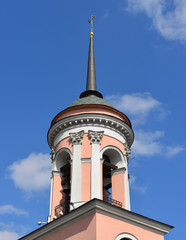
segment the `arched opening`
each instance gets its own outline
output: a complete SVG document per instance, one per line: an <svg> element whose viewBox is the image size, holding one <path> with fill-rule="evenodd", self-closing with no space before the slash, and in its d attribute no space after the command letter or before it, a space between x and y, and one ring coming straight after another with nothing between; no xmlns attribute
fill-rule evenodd
<svg viewBox="0 0 186 240"><path fill-rule="evenodd" d="M116 200L118 199L113 199L112 194L113 183L112 182L112 175L115 169L116 170L124 166L124 161L122 157L122 153L117 148L110 146L105 149L104 149L102 154L103 162L103 199L104 201L114 205L120 206L121 208L122 204L122 203L118 201Z"/></svg>
<svg viewBox="0 0 186 240"><path fill-rule="evenodd" d="M116 240L137 240L137 239L134 235L127 233L122 233L118 235L115 239Z"/></svg>
<svg viewBox="0 0 186 240"><path fill-rule="evenodd" d="M112 196L112 185L111 174L111 170L116 168L115 166L112 166L111 161L108 155L104 154L103 155L103 160L104 158L103 165L103 199L105 202L109 202Z"/></svg>
<svg viewBox="0 0 186 240"><path fill-rule="evenodd" d="M57 154L56 159L56 167L59 172L60 172L61 182L61 193L62 195L61 200L59 205L55 207L55 216L58 216L63 215L68 213L70 209L69 204L70 204L71 190L71 166L70 162L71 156L69 152L67 150L63 149Z"/></svg>
<svg viewBox="0 0 186 240"><path fill-rule="evenodd" d="M67 164L70 160L71 158L70 151L67 149L61 149L56 155L56 170L59 171L60 171L61 167L62 167Z"/></svg>

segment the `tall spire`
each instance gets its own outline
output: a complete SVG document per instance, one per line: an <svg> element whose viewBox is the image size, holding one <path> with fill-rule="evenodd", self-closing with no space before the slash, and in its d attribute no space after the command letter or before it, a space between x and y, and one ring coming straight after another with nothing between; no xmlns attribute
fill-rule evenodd
<svg viewBox="0 0 186 240"><path fill-rule="evenodd" d="M89 47L88 64L87 72L87 76L86 91L82 93L81 92L80 98L81 98L93 95L98 97L103 98L102 94L97 91L96 82L95 62L94 53L93 34L94 36L93 29L93 18L96 16L91 15L91 19L87 21L92 24L91 25L90 40Z"/></svg>
<svg viewBox="0 0 186 240"><path fill-rule="evenodd" d="M96 91L97 90L96 85L96 77L95 66L94 49L93 40L93 36L90 36L89 51L88 61L87 76L87 81L86 90L92 90ZM93 33L92 31L91 33Z"/></svg>

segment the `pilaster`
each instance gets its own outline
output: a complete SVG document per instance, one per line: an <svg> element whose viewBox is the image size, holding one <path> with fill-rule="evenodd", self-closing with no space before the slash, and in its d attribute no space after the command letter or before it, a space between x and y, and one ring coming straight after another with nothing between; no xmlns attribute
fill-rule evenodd
<svg viewBox="0 0 186 240"><path fill-rule="evenodd" d="M79 131L81 132L71 133L70 134L70 135L73 147L73 152L72 169L72 173L71 192L71 201L73 204L74 208L75 208L81 205L80 203L81 201L81 148L83 137L84 131Z"/></svg>
<svg viewBox="0 0 186 240"><path fill-rule="evenodd" d="M91 199L96 198L101 199L101 179L100 160L100 146L104 131L93 131L89 130L88 134L92 145L91 160Z"/></svg>

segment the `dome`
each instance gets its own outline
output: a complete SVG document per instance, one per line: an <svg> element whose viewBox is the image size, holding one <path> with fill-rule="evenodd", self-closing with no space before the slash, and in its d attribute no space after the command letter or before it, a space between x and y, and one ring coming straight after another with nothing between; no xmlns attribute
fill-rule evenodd
<svg viewBox="0 0 186 240"><path fill-rule="evenodd" d="M110 103L104 99L101 98L93 95L91 96L89 96L81 98L75 101L68 106L68 108L71 107L82 105L90 105L88 104L97 105L103 105L113 108L115 107Z"/></svg>

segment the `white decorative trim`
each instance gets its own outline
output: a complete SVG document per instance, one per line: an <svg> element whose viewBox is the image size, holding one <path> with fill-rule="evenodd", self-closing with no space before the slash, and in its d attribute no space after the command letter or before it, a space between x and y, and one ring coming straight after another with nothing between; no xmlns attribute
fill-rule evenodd
<svg viewBox="0 0 186 240"><path fill-rule="evenodd" d="M123 168L119 168L111 171L111 175L117 175L115 174L125 173L126 169L124 166Z"/></svg>
<svg viewBox="0 0 186 240"><path fill-rule="evenodd" d="M118 235L115 239L116 240L121 240L122 238L126 238L130 240L139 240L137 238L132 235L128 233L122 233Z"/></svg>
<svg viewBox="0 0 186 240"><path fill-rule="evenodd" d="M55 176L60 176L60 171L52 170L52 177Z"/></svg>
<svg viewBox="0 0 186 240"><path fill-rule="evenodd" d="M91 141L91 144L101 144L101 142L103 135L104 131L95 131L89 130L88 133L88 135Z"/></svg>
<svg viewBox="0 0 186 240"><path fill-rule="evenodd" d="M89 113L85 113L87 114L80 114L67 117L62 119L57 122L49 129L48 136L48 142L50 147L53 148L55 138L59 132L63 132L67 130L74 129L77 125L78 127L83 126L91 126L91 130L93 126L98 126L111 129L118 133L126 139L126 141L130 147L132 144L134 139L134 135L133 131L129 125L123 121L115 117L109 115L103 114Z"/></svg>
<svg viewBox="0 0 186 240"><path fill-rule="evenodd" d="M96 198L101 199L101 179L100 162L100 147L99 143L95 144L92 144L91 164L91 199Z"/></svg>
<svg viewBox="0 0 186 240"><path fill-rule="evenodd" d="M63 153L61 152L67 152L69 154L70 158L69 162L70 162L73 156L73 155L70 149L65 147L62 147L64 148L60 148L57 152L56 151L55 158L52 163L52 171L57 171L61 170L57 167L58 163L56 163L60 160L58 159L60 155L61 154Z"/></svg>
<svg viewBox="0 0 186 240"><path fill-rule="evenodd" d="M51 218L52 211L52 207L53 193L53 176L51 176L51 180L50 193L50 204L49 207L50 205L49 210L48 222L50 222Z"/></svg>
<svg viewBox="0 0 186 240"><path fill-rule="evenodd" d="M123 152L118 148L112 145L108 145L104 147L101 149L100 155L101 153L101 159L103 156L103 154L106 150L111 149L112 149L118 152L121 158L122 162L123 163L117 166L119 168L125 167L126 169L127 165Z"/></svg>
<svg viewBox="0 0 186 240"><path fill-rule="evenodd" d="M91 163L91 158L81 158L82 163Z"/></svg>
<svg viewBox="0 0 186 240"><path fill-rule="evenodd" d="M85 132L83 133L88 133L89 130L96 131L104 131L104 135L114 138L119 141L123 144L127 143L126 142L126 139L119 133L112 129L105 128L100 126L83 126L77 125L79 126L74 126L74 127L73 131L77 131L78 132L83 130ZM53 143L55 147L61 141L69 136L72 131L72 129L68 130L66 128L66 131L62 131L57 134L55 138Z"/></svg>
<svg viewBox="0 0 186 240"><path fill-rule="evenodd" d="M70 149L66 147L63 147L61 148L57 151L55 155L55 159L57 159L58 155L63 151L65 151L70 155L71 159L73 155L71 150Z"/></svg>
<svg viewBox="0 0 186 240"><path fill-rule="evenodd" d="M72 143L72 145L82 144L83 136L84 135L84 131L83 130L78 132L73 133L69 133Z"/></svg>
<svg viewBox="0 0 186 240"><path fill-rule="evenodd" d="M103 158L100 158L100 163L103 164L104 160Z"/></svg>
<svg viewBox="0 0 186 240"><path fill-rule="evenodd" d="M125 208L130 211L131 210L130 201L130 197L129 184L128 171L128 167L126 167L125 176Z"/></svg>

